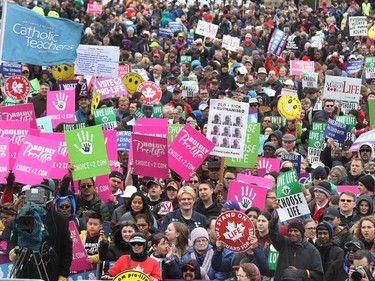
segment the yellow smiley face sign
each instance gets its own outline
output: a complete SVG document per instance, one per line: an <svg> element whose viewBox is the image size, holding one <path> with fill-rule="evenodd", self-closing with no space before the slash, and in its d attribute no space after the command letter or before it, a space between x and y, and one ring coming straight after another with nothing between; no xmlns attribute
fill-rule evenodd
<svg viewBox="0 0 375 281"><path fill-rule="evenodd" d="M93 114L96 108L97 109L98 107L101 99L100 97L100 93L98 92L96 92L91 102L91 113Z"/></svg>
<svg viewBox="0 0 375 281"><path fill-rule="evenodd" d="M373 25L368 31L368 35L370 39L374 40L375 38L375 25Z"/></svg>
<svg viewBox="0 0 375 281"><path fill-rule="evenodd" d="M297 96L296 96L289 94L281 97L278 102L278 110L281 116L287 119L287 120L291 120L295 119L300 115L301 109L301 104Z"/></svg>
<svg viewBox="0 0 375 281"><path fill-rule="evenodd" d="M64 64L60 64L60 65L53 66L52 71L53 71L53 75L56 80L72 80L74 77L74 69L73 65Z"/></svg>
<svg viewBox="0 0 375 281"><path fill-rule="evenodd" d="M132 94L137 91L138 86L143 82L143 80L141 76L139 74L130 72L132 73L126 73L128 74L124 75L122 79L125 86L128 92L128 93Z"/></svg>
<svg viewBox="0 0 375 281"><path fill-rule="evenodd" d="M151 280L149 276L148 276L142 272L133 270L129 270L122 272L117 275L113 278L113 281L124 281L122 280L131 281L149 281Z"/></svg>

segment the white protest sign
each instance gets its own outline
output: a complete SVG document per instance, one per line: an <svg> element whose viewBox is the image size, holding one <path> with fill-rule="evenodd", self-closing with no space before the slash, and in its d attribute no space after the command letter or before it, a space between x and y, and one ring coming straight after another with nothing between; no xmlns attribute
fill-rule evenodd
<svg viewBox="0 0 375 281"><path fill-rule="evenodd" d="M231 51L236 52L237 52L237 49L240 45L240 39L236 37L233 37L228 35L224 35L223 38L222 44L222 48L224 48Z"/></svg>
<svg viewBox="0 0 375 281"><path fill-rule="evenodd" d="M286 88L282 88L281 92L281 96L287 95L291 94L289 95L294 95L294 96L298 97L298 95L297 90L288 89Z"/></svg>
<svg viewBox="0 0 375 281"><path fill-rule="evenodd" d="M303 78L302 79L302 86L303 88L307 87L312 88L317 88L318 86L318 74L313 72L302 71Z"/></svg>
<svg viewBox="0 0 375 281"><path fill-rule="evenodd" d="M119 47L111 46L105 46L79 45L77 52L77 59L76 59L74 69L77 74L93 75L101 77L117 78L118 76L119 55L120 55Z"/></svg>
<svg viewBox="0 0 375 281"><path fill-rule="evenodd" d="M361 79L355 78L340 77L332 76L326 76L323 95L325 100L326 99L349 101L353 102L354 101L358 102L359 101L361 86Z"/></svg>
<svg viewBox="0 0 375 281"><path fill-rule="evenodd" d="M242 103L229 100L212 99L210 103L207 138L212 141L215 145L214 149L209 154L224 157L240 158L243 156L245 145L245 140L247 125L247 121L249 109L249 103Z"/></svg>
<svg viewBox="0 0 375 281"><path fill-rule="evenodd" d="M198 95L199 88L198 83L197 81L182 81L182 96L187 97L194 97Z"/></svg>
<svg viewBox="0 0 375 281"><path fill-rule="evenodd" d="M367 23L367 17L365 16L350 16L349 19L349 35L352 36L367 36L368 32Z"/></svg>
<svg viewBox="0 0 375 281"><path fill-rule="evenodd" d="M199 19L198 24L195 33L199 35L200 35L214 39L216 36L218 29L218 25L213 24L200 20Z"/></svg>

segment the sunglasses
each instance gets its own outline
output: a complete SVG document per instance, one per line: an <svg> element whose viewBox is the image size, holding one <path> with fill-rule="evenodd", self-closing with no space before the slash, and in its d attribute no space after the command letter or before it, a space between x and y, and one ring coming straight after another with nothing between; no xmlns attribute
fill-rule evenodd
<svg viewBox="0 0 375 281"><path fill-rule="evenodd" d="M142 246L146 243L140 242L131 242L130 245L133 246Z"/></svg>
<svg viewBox="0 0 375 281"><path fill-rule="evenodd" d="M59 209L69 209L72 207L69 205L61 205L60 204Z"/></svg>
<svg viewBox="0 0 375 281"><path fill-rule="evenodd" d="M193 272L196 270L189 267L184 267L182 270L182 272L188 272L186 271Z"/></svg>
<svg viewBox="0 0 375 281"><path fill-rule="evenodd" d="M93 185L91 184L84 184L80 185L80 188L88 188L88 189L93 187Z"/></svg>
<svg viewBox="0 0 375 281"><path fill-rule="evenodd" d="M269 120L265 120L262 122L266 122L269 123L267 122L271 123L273 121Z"/></svg>
<svg viewBox="0 0 375 281"><path fill-rule="evenodd" d="M200 181L192 180L190 181L189 182L189 183L194 184L198 183Z"/></svg>
<svg viewBox="0 0 375 281"><path fill-rule="evenodd" d="M258 107L258 105L256 104L250 104L250 107Z"/></svg>
<svg viewBox="0 0 375 281"><path fill-rule="evenodd" d="M371 150L369 149L361 149L360 152L371 152Z"/></svg>
<svg viewBox="0 0 375 281"><path fill-rule="evenodd" d="M340 199L340 202L346 202L350 203L354 201L353 200L347 199Z"/></svg>
<svg viewBox="0 0 375 281"><path fill-rule="evenodd" d="M327 105L324 107L334 107L334 105Z"/></svg>
<svg viewBox="0 0 375 281"><path fill-rule="evenodd" d="M353 252L353 253L357 252L358 249L353 248L349 248L348 250L347 248L347 252Z"/></svg>
<svg viewBox="0 0 375 281"><path fill-rule="evenodd" d="M366 174L373 174L371 175L375 174L375 171L365 171Z"/></svg>
<svg viewBox="0 0 375 281"><path fill-rule="evenodd" d="M314 177L315 180L324 180L327 178L323 177Z"/></svg>

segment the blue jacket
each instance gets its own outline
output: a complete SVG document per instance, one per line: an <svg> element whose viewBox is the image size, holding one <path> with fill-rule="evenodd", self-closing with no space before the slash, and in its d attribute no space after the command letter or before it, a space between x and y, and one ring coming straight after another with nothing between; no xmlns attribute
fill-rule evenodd
<svg viewBox="0 0 375 281"><path fill-rule="evenodd" d="M176 211L168 213L165 217L162 224L161 228L161 232L164 233L171 222L178 221L185 224L185 221L183 217L180 209L176 210ZM188 225L189 231L190 232L194 229L198 227L202 227L205 228L207 222L207 218L203 215L197 212L193 211L192 216L190 220Z"/></svg>

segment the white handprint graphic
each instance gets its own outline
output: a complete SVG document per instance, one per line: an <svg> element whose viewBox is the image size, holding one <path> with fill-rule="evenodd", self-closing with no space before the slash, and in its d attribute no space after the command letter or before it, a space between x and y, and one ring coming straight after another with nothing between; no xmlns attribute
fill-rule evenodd
<svg viewBox="0 0 375 281"><path fill-rule="evenodd" d="M81 131L81 136L78 132L77 135L78 139L81 145L81 149L77 144L74 144L74 147L80 151L81 153L86 155L88 154L92 154L93 150L93 143L92 145L93 139L93 134L89 134L88 130L87 132L86 130L86 135L84 131Z"/></svg>
<svg viewBox="0 0 375 281"><path fill-rule="evenodd" d="M258 161L258 168L261 169L265 168L267 173L270 172L273 166L267 159L263 158L259 160Z"/></svg>
<svg viewBox="0 0 375 281"><path fill-rule="evenodd" d="M253 188L247 185L245 186L241 186L241 200L242 198L241 202L236 194L235 197L236 201L238 201L242 209L247 209L251 207L252 205L252 203L256 196L256 194L253 189Z"/></svg>
<svg viewBox="0 0 375 281"><path fill-rule="evenodd" d="M55 107L57 110L61 111L65 110L66 105L68 98L68 96L63 92L59 92L57 93L56 94L56 99L57 103L56 104L54 100L52 103Z"/></svg>

